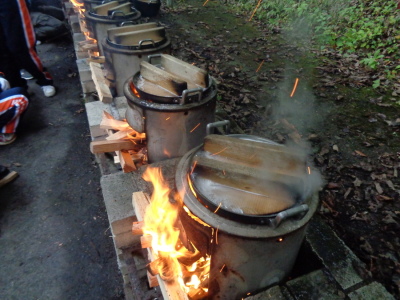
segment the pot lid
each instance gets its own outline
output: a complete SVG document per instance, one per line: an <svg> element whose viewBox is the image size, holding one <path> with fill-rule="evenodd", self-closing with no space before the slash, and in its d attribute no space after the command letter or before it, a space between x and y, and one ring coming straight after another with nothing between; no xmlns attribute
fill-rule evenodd
<svg viewBox="0 0 400 300"><path fill-rule="evenodd" d="M191 188L197 199L207 208L217 214L228 218L251 223L260 223L259 218L268 218L282 211L302 203L302 177L306 172L305 162L302 157L294 153L284 146L262 138L246 135L229 136L209 135L205 139L204 146L192 156L188 179Z"/></svg>

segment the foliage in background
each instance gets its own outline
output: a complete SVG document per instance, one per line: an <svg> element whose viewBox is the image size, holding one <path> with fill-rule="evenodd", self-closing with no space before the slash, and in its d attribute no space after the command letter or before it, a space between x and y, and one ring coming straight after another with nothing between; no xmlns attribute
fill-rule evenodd
<svg viewBox="0 0 400 300"><path fill-rule="evenodd" d="M371 70L383 69L383 79L396 81L400 74L400 11L397 7L397 0L316 0L262 0L262 1L254 17L267 24L296 31L305 24L309 26L313 35L313 39L317 45L337 50L344 54L356 52L360 59L360 63ZM254 10L258 2L257 0L231 0L237 7L250 13ZM375 80L374 87L379 87L380 80Z"/></svg>

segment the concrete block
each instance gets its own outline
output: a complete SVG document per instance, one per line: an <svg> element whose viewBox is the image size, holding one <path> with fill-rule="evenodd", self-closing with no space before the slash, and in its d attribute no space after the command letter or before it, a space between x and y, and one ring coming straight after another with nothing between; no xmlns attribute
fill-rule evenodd
<svg viewBox="0 0 400 300"><path fill-rule="evenodd" d="M118 97L114 98L114 102L119 114L120 118L121 119L125 119L125 113L128 106L126 97L124 96L120 97Z"/></svg>
<svg viewBox="0 0 400 300"><path fill-rule="evenodd" d="M79 42L85 41L86 39L85 35L82 33L75 33L73 34L74 48L76 52L81 51L80 47L79 46Z"/></svg>
<svg viewBox="0 0 400 300"><path fill-rule="evenodd" d="M100 124L102 119L103 111L105 111L111 114L111 111L110 104L106 104L100 101L92 101L94 102L89 102L85 104L86 111L90 130L92 139L93 138L106 135L107 135L107 133L105 129L100 128Z"/></svg>
<svg viewBox="0 0 400 300"><path fill-rule="evenodd" d="M351 287L364 281L363 280L358 272L366 267L353 253L333 231L324 221L317 217L314 217L310 223L307 233L306 238L312 249L318 256L334 278L339 284L344 291Z"/></svg>
<svg viewBox="0 0 400 300"><path fill-rule="evenodd" d="M360 288L353 292L348 295L351 300L376 300L378 299L393 300L395 299L385 288L382 284L375 282L373 282L368 285Z"/></svg>
<svg viewBox="0 0 400 300"><path fill-rule="evenodd" d="M78 15L72 15L70 16L69 17L69 23L71 27L72 33L80 33L81 31L81 29Z"/></svg>
<svg viewBox="0 0 400 300"><path fill-rule="evenodd" d="M341 291L337 290L335 282L331 281L325 273L321 270L318 270L311 273L302 276L293 280L287 282L286 285L295 299L326 299L333 300L338 299L343 299L344 295Z"/></svg>
<svg viewBox="0 0 400 300"><path fill-rule="evenodd" d="M102 190L109 221L113 235L117 235L131 231L132 222L136 221L134 210L132 204L132 193L134 192L132 175L129 173L116 173L102 176L101 183Z"/></svg>
<svg viewBox="0 0 400 300"><path fill-rule="evenodd" d="M79 59L75 61L77 65L80 78L81 81L85 81L92 80L92 76L90 67L86 59Z"/></svg>
<svg viewBox="0 0 400 300"><path fill-rule="evenodd" d="M96 88L93 81L92 80L88 80L86 81L81 81L81 84L83 93L91 93L96 92Z"/></svg>
<svg viewBox="0 0 400 300"><path fill-rule="evenodd" d="M89 54L88 51L77 51L75 52L76 54L77 59L89 58Z"/></svg>
<svg viewBox="0 0 400 300"><path fill-rule="evenodd" d="M282 291L280 286L274 286L263 292L261 292L253 296L250 296L244 299L249 300L264 300L268 299L275 300L287 300L292 299L289 294L289 296L290 298L285 297L284 293Z"/></svg>

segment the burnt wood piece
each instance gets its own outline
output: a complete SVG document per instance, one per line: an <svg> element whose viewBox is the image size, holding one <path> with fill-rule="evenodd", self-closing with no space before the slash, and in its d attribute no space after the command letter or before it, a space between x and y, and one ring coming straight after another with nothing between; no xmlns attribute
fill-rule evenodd
<svg viewBox="0 0 400 300"><path fill-rule="evenodd" d="M161 41L165 39L165 27L157 27L155 28L150 28L138 31L128 32L121 33L115 34L115 41L117 44L129 46L135 46L139 45L139 42L143 40L149 39L155 42L157 42ZM144 45L151 44L151 41L147 41L142 44Z"/></svg>
<svg viewBox="0 0 400 300"><path fill-rule="evenodd" d="M158 26L156 22L152 22L148 23L135 25L123 26L119 27L111 28L107 30L107 34L110 41L115 42L115 37L116 35L128 32L135 32L157 27Z"/></svg>
<svg viewBox="0 0 400 300"><path fill-rule="evenodd" d="M172 93L176 95L182 95L182 92L188 88L187 82L182 80L178 77L159 68L145 61L142 61L140 67L140 73L143 78L153 83L162 87Z"/></svg>
<svg viewBox="0 0 400 300"><path fill-rule="evenodd" d="M207 88L209 84L208 79L208 72L204 70L176 58L170 55L164 54L161 57L161 64L165 71L171 73L180 78L182 78L191 82L198 87Z"/></svg>
<svg viewBox="0 0 400 300"><path fill-rule="evenodd" d="M96 14L99 15L107 16L108 14L108 10L114 7L118 6L118 2L116 1L112 1L101 5L95 6L93 9Z"/></svg>
<svg viewBox="0 0 400 300"><path fill-rule="evenodd" d="M186 294L180 287L178 283L172 282L166 282L161 279L159 275L157 275L157 278L164 300L190 300ZM145 213L147 207L150 203L150 197L146 194L142 192L135 192L132 196L132 201L138 221L143 221ZM151 248L147 248L150 260L154 260L155 258L153 252Z"/></svg>

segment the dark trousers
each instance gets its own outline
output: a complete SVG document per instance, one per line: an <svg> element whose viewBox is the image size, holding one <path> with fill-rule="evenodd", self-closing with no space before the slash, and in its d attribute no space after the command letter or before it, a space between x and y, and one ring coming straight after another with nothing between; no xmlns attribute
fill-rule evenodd
<svg viewBox="0 0 400 300"><path fill-rule="evenodd" d="M44 71L42 64L36 52L35 47L36 39L25 0L0 0L0 71L4 73L11 86L14 87L18 86L22 87L26 87L26 81L20 75L20 69L25 69L37 80L37 84L42 85L52 85L52 79L49 73Z"/></svg>

